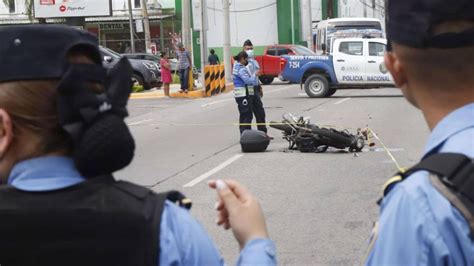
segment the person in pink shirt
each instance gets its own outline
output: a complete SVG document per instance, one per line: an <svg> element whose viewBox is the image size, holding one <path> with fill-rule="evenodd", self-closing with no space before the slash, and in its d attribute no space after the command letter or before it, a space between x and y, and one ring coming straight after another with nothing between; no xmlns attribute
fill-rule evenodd
<svg viewBox="0 0 474 266"><path fill-rule="evenodd" d="M164 92L166 97L170 97L170 84L172 81L172 76L170 63L167 56L166 52L162 52L161 55L160 66L161 64L161 76L164 87Z"/></svg>

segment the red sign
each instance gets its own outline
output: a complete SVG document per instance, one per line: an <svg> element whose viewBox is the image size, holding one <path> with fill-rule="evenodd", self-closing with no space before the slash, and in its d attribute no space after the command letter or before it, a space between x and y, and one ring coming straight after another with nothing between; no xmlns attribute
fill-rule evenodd
<svg viewBox="0 0 474 266"><path fill-rule="evenodd" d="M40 0L40 5L53 5L55 4L55 0Z"/></svg>
<svg viewBox="0 0 474 266"><path fill-rule="evenodd" d="M65 12L66 11L66 7L67 6L61 5L59 9L61 12Z"/></svg>

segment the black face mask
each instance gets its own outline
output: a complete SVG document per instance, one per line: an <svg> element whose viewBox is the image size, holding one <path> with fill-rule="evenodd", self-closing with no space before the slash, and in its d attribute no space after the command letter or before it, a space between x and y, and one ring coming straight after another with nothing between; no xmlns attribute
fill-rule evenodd
<svg viewBox="0 0 474 266"><path fill-rule="evenodd" d="M243 65L246 66L248 66L249 62L246 60Z"/></svg>
<svg viewBox="0 0 474 266"><path fill-rule="evenodd" d="M59 121L64 130L71 136L74 146L74 160L79 171L86 177L93 177L112 173L125 167L133 160L135 145L134 140L124 120L128 114L126 107L131 90L131 81L132 69L127 59L123 59L107 74L104 68L98 65L86 64L71 65L58 86L59 96L58 105ZM96 93L90 88L91 84L101 84L105 89L104 93Z"/></svg>

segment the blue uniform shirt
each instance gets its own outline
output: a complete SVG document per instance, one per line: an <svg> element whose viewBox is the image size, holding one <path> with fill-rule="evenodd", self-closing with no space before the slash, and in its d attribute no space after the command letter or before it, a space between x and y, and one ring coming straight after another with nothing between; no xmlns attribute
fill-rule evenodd
<svg viewBox="0 0 474 266"><path fill-rule="evenodd" d="M248 60L248 68L251 74L251 75L255 75L257 71L261 70L260 69L260 66L257 60L253 57L249 57ZM257 80L256 85L261 85L257 77Z"/></svg>
<svg viewBox="0 0 474 266"><path fill-rule="evenodd" d="M160 265L224 265L223 260L207 234L198 222L190 215L188 211L170 202L166 202L164 208L160 228L161 232L160 239ZM65 188L79 183L85 180L76 169L72 158L51 156L49 157L41 157L21 162L15 165L8 179L8 184L13 186L20 190L33 192L38 191L50 191ZM276 265L275 247L273 241L266 239L254 239L248 243L241 252L237 265Z"/></svg>
<svg viewBox="0 0 474 266"><path fill-rule="evenodd" d="M247 85L254 86L258 85L258 77L256 77L254 73L253 75L248 68L238 62L237 61L234 65L233 70L233 77L234 87L244 87Z"/></svg>
<svg viewBox="0 0 474 266"><path fill-rule="evenodd" d="M469 238L470 230L467 222L457 209L442 195L438 191L431 183L427 172L419 171L410 176L404 181L395 186L383 201L381 205L381 213L379 219L378 231L375 242L366 263L368 265L474 265L474 245L473 240ZM474 159L474 102L449 114L435 127L430 136L425 151L425 157L433 153L446 152L461 153Z"/></svg>

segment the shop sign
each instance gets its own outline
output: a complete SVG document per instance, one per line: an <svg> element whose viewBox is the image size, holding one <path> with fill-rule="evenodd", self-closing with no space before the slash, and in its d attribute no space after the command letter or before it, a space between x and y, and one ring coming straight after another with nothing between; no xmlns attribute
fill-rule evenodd
<svg viewBox="0 0 474 266"><path fill-rule="evenodd" d="M101 31L106 31L121 30L125 29L125 25L127 24L119 23L109 23L105 24L99 24L99 27Z"/></svg>
<svg viewBox="0 0 474 266"><path fill-rule="evenodd" d="M36 18L56 18L79 17L112 16L112 0L33 0L34 5L34 13Z"/></svg>

